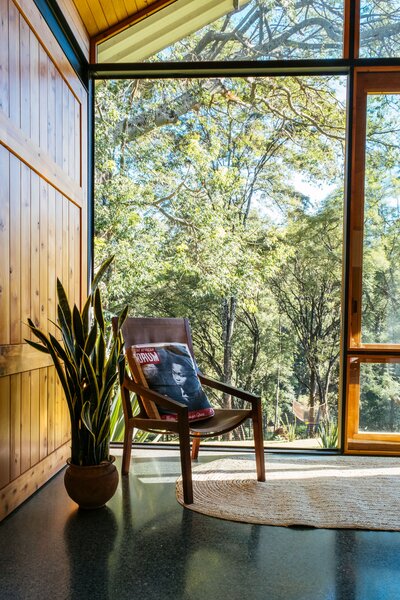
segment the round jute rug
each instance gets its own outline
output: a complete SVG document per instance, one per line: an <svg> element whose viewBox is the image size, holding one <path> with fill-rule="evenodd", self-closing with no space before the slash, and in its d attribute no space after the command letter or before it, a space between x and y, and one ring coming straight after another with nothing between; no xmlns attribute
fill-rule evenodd
<svg viewBox="0 0 400 600"><path fill-rule="evenodd" d="M310 526L320 528L347 528L381 530L400 530L400 459L391 457L307 456L273 456L266 456L266 482L256 482L255 460L233 458L223 459L196 466L193 470L194 503L186 506L191 510L222 519L251 523L280 526ZM180 477L176 483L177 499L183 506L182 481Z"/></svg>

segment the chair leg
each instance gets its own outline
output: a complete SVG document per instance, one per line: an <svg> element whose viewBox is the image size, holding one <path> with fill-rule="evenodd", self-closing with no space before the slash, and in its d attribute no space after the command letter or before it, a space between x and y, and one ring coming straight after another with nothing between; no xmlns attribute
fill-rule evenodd
<svg viewBox="0 0 400 600"><path fill-rule="evenodd" d="M189 430L179 433L180 452L181 464L182 477L183 489L183 498L185 504L193 504L193 494L192 475L191 464L190 441Z"/></svg>
<svg viewBox="0 0 400 600"><path fill-rule="evenodd" d="M262 426L262 421L261 400L256 407L253 407L253 413L252 417L255 451L256 458L257 480L261 482L265 482L265 467L264 446Z"/></svg>
<svg viewBox="0 0 400 600"><path fill-rule="evenodd" d="M199 451L200 443L201 439L200 436L196 435L192 440L192 460L197 460Z"/></svg>
<svg viewBox="0 0 400 600"><path fill-rule="evenodd" d="M122 475L127 475L129 474L131 454L132 445L133 431L133 427L125 426L124 439L123 447L122 468Z"/></svg>

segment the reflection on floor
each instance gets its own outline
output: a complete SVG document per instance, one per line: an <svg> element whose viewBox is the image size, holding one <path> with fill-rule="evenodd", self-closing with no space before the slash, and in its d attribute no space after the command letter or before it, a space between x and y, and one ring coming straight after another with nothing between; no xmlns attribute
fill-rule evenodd
<svg viewBox="0 0 400 600"><path fill-rule="evenodd" d="M117 492L106 508L90 512L79 511L65 493L62 474L58 475L32 498L0 524L0 598L8 600L120 599L161 600L397 600L400 596L400 533L256 526L219 520L184 509L176 502L174 482L179 471L179 458L174 450L135 450L130 478L122 478ZM224 454L207 452L201 460L221 459Z"/></svg>

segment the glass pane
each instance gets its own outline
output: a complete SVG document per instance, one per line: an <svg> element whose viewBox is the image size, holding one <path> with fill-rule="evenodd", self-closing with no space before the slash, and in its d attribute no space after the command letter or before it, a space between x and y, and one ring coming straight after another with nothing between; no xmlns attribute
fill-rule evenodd
<svg viewBox="0 0 400 600"><path fill-rule="evenodd" d="M361 18L360 23L360 57L400 57L400 0L361 0L360 13Z"/></svg>
<svg viewBox="0 0 400 600"><path fill-rule="evenodd" d="M104 292L105 309L113 315L117 308L129 303L132 316L189 316L192 328L197 360L202 372L263 395L265 442L275 446L317 447L335 445L339 369L343 191L346 77L303 77L254 77L120 81L102 81L97 84L95 251L96 263L113 253L116 257L113 274ZM252 432L247 425L221 440L227 444L251 445ZM221 407L237 406L235 399L210 395L212 402Z"/></svg>
<svg viewBox="0 0 400 600"><path fill-rule="evenodd" d="M400 432L400 363L381 363L377 364L365 363L360 363L360 403L359 432L378 432L391 433Z"/></svg>
<svg viewBox="0 0 400 600"><path fill-rule="evenodd" d="M343 23L344 15L343 0L307 0L300 2L296 0L246 0L238 2L238 9L231 9L235 2L223 0L204 3L199 14L199 0L181 2L177 1L169 13L162 11L99 45L98 62L187 61L223 61L341 58L343 53ZM153 35L156 28L159 35Z"/></svg>
<svg viewBox="0 0 400 600"><path fill-rule="evenodd" d="M368 95L367 112L367 129L366 152L364 235L363 260L362 327L362 343L389 343L400 344L400 143L400 95L386 94Z"/></svg>

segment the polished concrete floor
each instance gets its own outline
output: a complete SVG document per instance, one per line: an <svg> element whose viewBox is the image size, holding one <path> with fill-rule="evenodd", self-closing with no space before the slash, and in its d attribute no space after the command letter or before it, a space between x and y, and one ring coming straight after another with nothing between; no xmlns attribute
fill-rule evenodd
<svg viewBox="0 0 400 600"><path fill-rule="evenodd" d="M179 471L179 457L175 451L137 451L133 452L135 464L129 478L123 478L115 495L105 508L89 512L79 511L63 489L63 473L55 477L33 497L0 524L0 598L8 600L79 600L137 599L147 600L400 600L400 533L256 526L219 520L184 509L176 502L174 482ZM221 458L221 453L203 454L202 460Z"/></svg>

